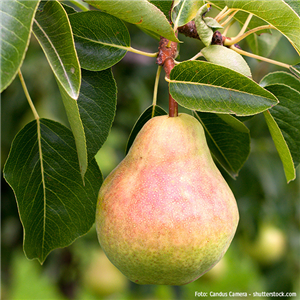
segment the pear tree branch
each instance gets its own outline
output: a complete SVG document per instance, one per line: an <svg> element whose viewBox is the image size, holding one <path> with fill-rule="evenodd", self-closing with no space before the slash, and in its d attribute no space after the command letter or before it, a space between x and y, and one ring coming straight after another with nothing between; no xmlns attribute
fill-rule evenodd
<svg viewBox="0 0 300 300"><path fill-rule="evenodd" d="M158 65L163 67L166 74L166 77L169 79L171 70L173 69L175 65L175 61L174 61L177 55L177 43L175 42L170 42L168 39L161 37L159 44L159 50L156 62ZM169 115L170 117L174 117L178 116L178 105L169 92Z"/></svg>

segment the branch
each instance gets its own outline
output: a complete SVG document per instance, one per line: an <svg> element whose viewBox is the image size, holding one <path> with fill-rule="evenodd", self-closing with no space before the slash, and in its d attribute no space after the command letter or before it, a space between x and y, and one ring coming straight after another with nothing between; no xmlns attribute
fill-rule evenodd
<svg viewBox="0 0 300 300"><path fill-rule="evenodd" d="M177 43L175 42L170 42L168 39L161 37L159 44L159 49L158 56L156 62L158 65L163 67L165 71L167 79L168 77L169 79L171 70L174 68L175 64L174 59L176 58L177 54ZM169 115L170 117L174 117L178 116L178 105L177 103L169 93Z"/></svg>

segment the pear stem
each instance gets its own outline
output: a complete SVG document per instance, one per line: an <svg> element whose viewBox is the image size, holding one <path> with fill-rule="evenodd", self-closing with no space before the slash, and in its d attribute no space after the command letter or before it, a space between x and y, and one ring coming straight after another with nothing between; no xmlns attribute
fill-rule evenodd
<svg viewBox="0 0 300 300"><path fill-rule="evenodd" d="M168 39L161 37L159 44L159 49L158 56L156 62L158 65L163 67L165 71L167 79L168 78L169 80L171 71L174 68L175 64L174 58L175 59L177 55L177 43L175 42L169 41ZM169 115L170 117L174 117L178 116L178 105L177 103L171 95L169 92Z"/></svg>
<svg viewBox="0 0 300 300"><path fill-rule="evenodd" d="M171 95L169 91L169 117L177 117L178 115L178 104ZM174 60L172 58L168 58L165 62L164 64L164 68L168 79L169 77L170 79L170 73L173 68L174 68L175 64Z"/></svg>

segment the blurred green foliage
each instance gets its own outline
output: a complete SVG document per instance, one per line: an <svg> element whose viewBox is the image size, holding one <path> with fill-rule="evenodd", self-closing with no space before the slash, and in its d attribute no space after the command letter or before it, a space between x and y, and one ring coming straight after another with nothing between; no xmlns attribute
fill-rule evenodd
<svg viewBox="0 0 300 300"><path fill-rule="evenodd" d="M98 243L94 227L87 235L79 239L67 248L56 250L50 254L43 266L39 265L37 261L28 261L22 251L23 234L13 193L2 177L2 199L1 222L2 230L1 273L1 299L17 300L22 299L92 299L195 299L195 292L248 292L296 292L300 297L300 241L299 237L300 219L300 173L298 168L297 178L294 182L286 183L282 166L262 115L258 115L245 122L251 132L251 155L235 181L230 178L227 174L223 174L235 194L240 212L240 221L236 235L228 251L219 264L201 278L192 283L182 287L156 286L139 286L130 282L105 259ZM154 59L128 53L120 63L112 68L118 87L118 101L116 118L107 141L96 157L105 177L124 157L126 144L131 130L139 116L152 102L154 81L157 67ZM32 38L22 70L30 94L36 106L40 116L56 120L68 126L66 117L57 85L45 57L36 40ZM20 129L33 118L23 92L18 77L1 95L2 145L2 170L13 138ZM131 35L133 47L150 52L157 52L158 42L132 25L128 25ZM289 63L294 63L297 58L296 53L285 39L281 38L277 47L272 53L272 58ZM184 43L180 45L180 61L194 56L202 46L199 41L180 36ZM266 74L281 68L251 59L247 59L253 73L254 78L257 82ZM166 110L168 103L168 90L162 74L158 92L158 104ZM99 278L97 287L89 277ZM266 234L265 228L272 228ZM241 45L246 50L248 45ZM234 300L240 297L229 297ZM111 277L109 282L104 280ZM225 297L213 297L219 299Z"/></svg>

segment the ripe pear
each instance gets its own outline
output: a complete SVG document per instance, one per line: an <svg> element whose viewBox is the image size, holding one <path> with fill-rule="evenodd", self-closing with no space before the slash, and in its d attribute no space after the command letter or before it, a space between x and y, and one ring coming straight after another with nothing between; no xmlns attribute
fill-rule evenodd
<svg viewBox="0 0 300 300"><path fill-rule="evenodd" d="M236 231L239 217L236 201L232 192L214 163L209 150L202 125L192 116L180 113L178 117L160 116L150 119L144 126L137 136L126 157L111 173L104 182L99 192L96 215L96 225L98 237L102 248L113 264L126 276L132 281L139 284L151 284L182 285L192 282L211 269L223 256L230 244Z"/></svg>

